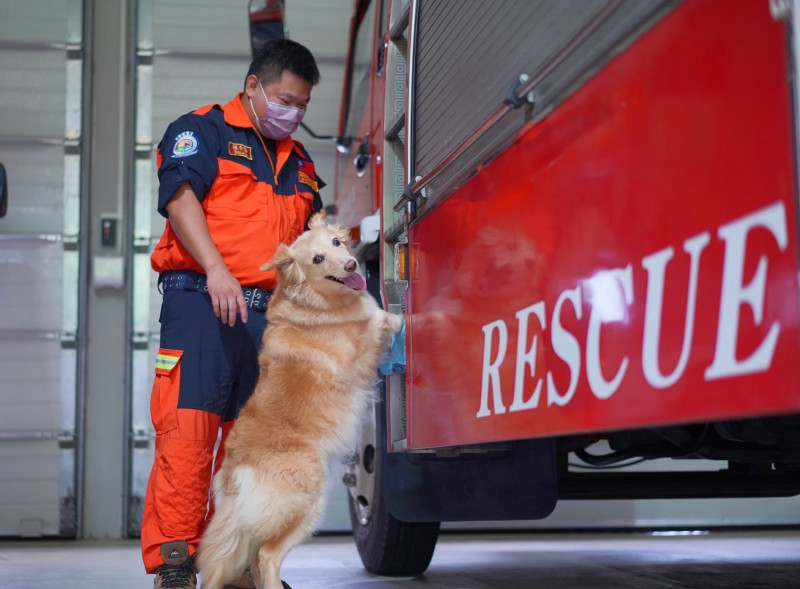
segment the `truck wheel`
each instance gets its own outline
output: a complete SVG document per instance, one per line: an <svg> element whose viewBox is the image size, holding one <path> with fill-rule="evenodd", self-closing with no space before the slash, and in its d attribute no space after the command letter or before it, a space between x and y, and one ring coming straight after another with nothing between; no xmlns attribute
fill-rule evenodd
<svg viewBox="0 0 800 589"><path fill-rule="evenodd" d="M345 479L350 495L349 507L352 530L359 554L366 569L372 573L384 575L416 575L426 570L432 558L439 532L440 522L402 522L391 515L383 498L383 469L387 456L386 452L385 419L381 406L376 404L372 417L366 420L359 441L357 454L348 463Z"/></svg>

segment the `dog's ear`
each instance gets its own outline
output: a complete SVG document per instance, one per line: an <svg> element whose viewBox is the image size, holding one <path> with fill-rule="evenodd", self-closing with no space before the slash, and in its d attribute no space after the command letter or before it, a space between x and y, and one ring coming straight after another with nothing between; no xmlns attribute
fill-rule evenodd
<svg viewBox="0 0 800 589"><path fill-rule="evenodd" d="M308 222L309 229L321 225L325 225L326 213L323 209L312 215Z"/></svg>
<svg viewBox="0 0 800 589"><path fill-rule="evenodd" d="M270 261L258 267L260 271L267 271L284 268L295 260L289 247L282 243L281 243Z"/></svg>

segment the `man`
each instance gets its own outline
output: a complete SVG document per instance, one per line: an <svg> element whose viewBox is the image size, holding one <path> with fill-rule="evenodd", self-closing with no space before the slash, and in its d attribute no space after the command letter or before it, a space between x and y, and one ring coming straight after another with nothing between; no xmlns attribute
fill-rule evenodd
<svg viewBox="0 0 800 589"><path fill-rule="evenodd" d="M254 59L247 74L243 91L227 104L205 106L172 122L158 147L159 186L158 211L167 218L166 228L150 259L164 295L161 312L161 338L151 399L151 415L156 432L155 458L147 489L141 533L143 560L148 573L156 573L155 587L195 588L194 555L206 521L213 464L218 469L224 452L224 439L258 379L257 355L265 325L264 312L276 279L274 272L262 273L257 267L270 259L280 242L291 243L304 229L310 214L322 208L318 190L323 186L304 147L291 139L308 106L312 86L319 82L319 71L311 53L304 46L284 38L268 42ZM215 461L214 450L220 426L223 433ZM236 586L254 586L245 575Z"/></svg>

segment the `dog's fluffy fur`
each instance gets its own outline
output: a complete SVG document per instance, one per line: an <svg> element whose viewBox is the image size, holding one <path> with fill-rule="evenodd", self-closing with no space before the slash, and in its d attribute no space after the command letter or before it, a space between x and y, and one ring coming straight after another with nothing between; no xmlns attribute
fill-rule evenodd
<svg viewBox="0 0 800 589"><path fill-rule="evenodd" d="M309 229L290 246L281 245L272 260L260 267L264 270L278 269L278 286L269 304L260 358L260 377L253 395L246 404L226 441L223 465L213 481L215 512L199 545L198 562L204 589L219 589L251 565L256 585L262 589L281 589L280 566L289 550L311 534L322 512L328 463L355 448L356 436L377 376L377 366L390 334L400 330L401 318L383 311L365 289L366 281L357 271L357 264L347 246L349 236L341 227L327 224L322 212L311 218Z"/></svg>

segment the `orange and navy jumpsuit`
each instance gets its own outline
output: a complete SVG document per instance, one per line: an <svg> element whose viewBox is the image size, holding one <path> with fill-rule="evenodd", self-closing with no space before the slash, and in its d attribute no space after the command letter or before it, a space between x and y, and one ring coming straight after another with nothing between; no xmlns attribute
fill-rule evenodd
<svg viewBox="0 0 800 589"><path fill-rule="evenodd" d="M202 269L180 242L167 219L165 230L151 257L152 268L159 273L164 293L160 317L161 337L151 398L151 417L156 431L155 458L147 489L141 533L143 560L149 574L162 565L161 544L185 540L194 554L206 521L212 470L218 470L224 450L224 438L254 386L258 375L257 356L265 323L264 312L249 312L248 322L228 326L215 317L204 284ZM289 138L276 143L264 140L252 125L240 101L241 93L227 104L206 106L171 123L158 147L159 186L158 211L166 217L166 205L181 185L188 181L203 207L211 236L232 275L239 281L250 304L253 292L266 298L275 285L275 272L262 272L257 268L271 258L280 242L291 243L304 229L311 214L322 206L318 191L323 185L316 175L314 165L303 146ZM223 435L215 461L213 452L221 426Z"/></svg>

